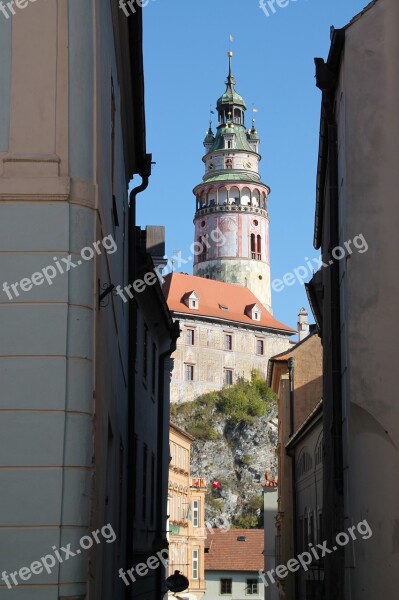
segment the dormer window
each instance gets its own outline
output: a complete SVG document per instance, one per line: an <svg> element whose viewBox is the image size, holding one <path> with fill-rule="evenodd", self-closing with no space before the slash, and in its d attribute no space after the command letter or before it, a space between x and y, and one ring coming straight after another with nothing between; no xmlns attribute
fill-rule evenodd
<svg viewBox="0 0 399 600"><path fill-rule="evenodd" d="M254 321L260 322L261 318L262 310L259 305L255 304L246 307L245 312L248 317Z"/></svg>
<svg viewBox="0 0 399 600"><path fill-rule="evenodd" d="M193 310L198 310L199 308L199 302L200 298L196 293L195 291L194 291L186 293L183 297L182 300L187 307Z"/></svg>

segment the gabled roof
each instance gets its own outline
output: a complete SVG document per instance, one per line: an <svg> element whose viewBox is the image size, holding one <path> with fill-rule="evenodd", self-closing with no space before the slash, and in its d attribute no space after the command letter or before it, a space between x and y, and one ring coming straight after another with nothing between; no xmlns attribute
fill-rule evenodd
<svg viewBox="0 0 399 600"><path fill-rule="evenodd" d="M205 571L243 571L256 573L264 568L264 531L261 529L231 529L228 531L220 529L214 529L208 533L205 546L209 549L205 554ZM238 541L238 538L245 538L245 541Z"/></svg>
<svg viewBox="0 0 399 600"><path fill-rule="evenodd" d="M278 321L273 317L248 288L234 284L225 283L204 278L178 273L171 273L165 277L163 289L168 306L170 311L200 317L200 316L227 321L235 322L260 328L272 329L290 335L296 333L296 331ZM187 293L194 290L200 298L198 309L191 309L183 302ZM252 319L246 314L248 306L256 304L262 309L259 322ZM222 310L221 306L227 307L227 310Z"/></svg>

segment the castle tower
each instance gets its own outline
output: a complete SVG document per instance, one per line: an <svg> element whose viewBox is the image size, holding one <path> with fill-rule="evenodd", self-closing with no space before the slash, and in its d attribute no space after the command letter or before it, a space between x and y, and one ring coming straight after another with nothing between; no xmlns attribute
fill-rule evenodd
<svg viewBox="0 0 399 600"><path fill-rule="evenodd" d="M235 90L235 80L232 74L231 60L233 53L229 52L229 72L226 83L226 92L217 100L218 123L216 134L213 133L211 123L204 142L206 152L203 158L205 173L202 183L193 189L196 198L195 229L195 241L202 250L195 258L193 275L241 285L250 289L269 311L271 311L270 263L269 246L269 220L267 209L269 187L261 182L259 171L260 156L258 150L260 141L253 120L251 129L246 128L244 118L246 107L245 101ZM223 235L210 234L219 230Z"/></svg>

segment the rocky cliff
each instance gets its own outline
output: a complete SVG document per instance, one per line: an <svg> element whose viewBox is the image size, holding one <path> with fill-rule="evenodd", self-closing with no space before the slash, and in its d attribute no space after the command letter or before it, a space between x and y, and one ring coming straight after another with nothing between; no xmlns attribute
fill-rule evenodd
<svg viewBox="0 0 399 600"><path fill-rule="evenodd" d="M277 441L277 411L275 398L262 379L253 374L251 383L242 381L235 385L217 392L203 395L192 402L172 406L172 420L195 437L192 448L191 471L193 476L205 477L208 483L208 492L206 498L206 519L210 520L222 515L235 527L258 527L262 525L262 484L265 478L265 472L270 471L272 475L277 475L277 458L275 452Z"/></svg>

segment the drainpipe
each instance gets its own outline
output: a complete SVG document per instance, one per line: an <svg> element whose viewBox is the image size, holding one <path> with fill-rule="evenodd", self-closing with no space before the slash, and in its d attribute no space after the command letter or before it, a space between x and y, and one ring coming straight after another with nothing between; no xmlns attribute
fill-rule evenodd
<svg viewBox="0 0 399 600"><path fill-rule="evenodd" d="M133 521L133 509L136 490L133 485L132 478L134 472L136 461L134 440L135 434L135 374L137 327L137 309L135 301L130 301L129 306L128 361L128 464L127 491L127 516L126 525L127 529L126 544L126 564L129 569L133 564L133 534L134 530ZM136 231L136 199L138 194L145 190L148 186L151 173L151 154L147 154L142 168L139 173L142 179L142 183L131 190L129 201L128 236L128 279L130 284L135 281L137 268L137 245L138 241ZM129 587L126 587L126 600L130 597Z"/></svg>
<svg viewBox="0 0 399 600"><path fill-rule="evenodd" d="M161 488L160 493L157 489L157 497L161 500L157 504L157 512L155 522L157 535L155 552L168 548L168 544L165 530L166 520L166 513L162 495L164 491L162 488L164 480L164 473L165 451L168 458L169 456L169 410L170 406L169 401L165 403L165 362L170 359L171 355L176 349L176 343L180 333L178 322L174 322L171 334L171 343L170 348L159 356L158 385L157 446L158 451L157 470L157 480L158 484ZM159 600L162 600L166 592L165 583L165 571L163 566L157 569L157 588ZM164 453L164 436L167 436L168 443ZM168 493L168 489L166 485L166 493ZM167 463L169 468L169 457ZM162 536L165 531L165 538Z"/></svg>
<svg viewBox="0 0 399 600"><path fill-rule="evenodd" d="M290 397L290 417L289 438L294 434L294 377L295 361L292 357L288 361L289 386L290 390L289 389Z"/></svg>
<svg viewBox="0 0 399 600"><path fill-rule="evenodd" d="M286 451L288 456L291 460L291 469L292 503L292 528L294 548L295 555L297 555L299 551L298 547L297 532L297 512L296 489L296 475L295 454L293 450L290 449ZM291 357L288 361L289 387L290 395L290 420L289 437L291 438L294 433L294 380L295 360ZM294 580L295 598L299 598L299 579L297 573L295 573Z"/></svg>
<svg viewBox="0 0 399 600"><path fill-rule="evenodd" d="M334 514L322 516L326 523L330 523L331 531L326 530L326 534L334 534L344 530L344 509L343 442L342 419L343 415L341 373L342 362L341 355L341 324L339 264L332 255L332 250L339 245L339 205L338 182L338 143L337 124L333 106L336 90L340 56L345 38L345 33L341 30L333 31L333 40L329 58L326 64L323 59L316 58L316 85L322 92L322 116L327 134L326 157L324 157L328 171L329 218L329 246L326 250L329 256L323 256L324 262L331 261L326 277L329 277L331 293L331 304L327 308L331 316L331 361L323 367L331 370L332 405L331 409L332 421L327 424L324 418L323 427L332 440L332 450L334 485L334 497L329 500L329 510ZM325 566L327 598L344 598L344 549L340 548ZM334 591L329 588L334 577Z"/></svg>

